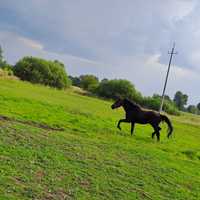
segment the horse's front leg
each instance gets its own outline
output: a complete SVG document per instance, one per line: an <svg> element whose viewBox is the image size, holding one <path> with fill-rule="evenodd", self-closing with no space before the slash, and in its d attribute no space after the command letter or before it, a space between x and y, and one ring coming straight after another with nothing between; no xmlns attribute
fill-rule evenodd
<svg viewBox="0 0 200 200"><path fill-rule="evenodd" d="M135 123L133 122L131 122L131 136L132 134L133 136L134 128Z"/></svg>
<svg viewBox="0 0 200 200"><path fill-rule="evenodd" d="M117 127L120 131L121 130L120 123L123 122L130 122L130 121L126 119L122 119L118 121L118 123Z"/></svg>

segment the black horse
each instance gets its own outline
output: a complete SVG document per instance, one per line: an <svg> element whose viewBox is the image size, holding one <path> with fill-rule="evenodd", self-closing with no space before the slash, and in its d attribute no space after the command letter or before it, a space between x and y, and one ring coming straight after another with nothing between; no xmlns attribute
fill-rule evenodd
<svg viewBox="0 0 200 200"><path fill-rule="evenodd" d="M125 98L126 99L120 99L120 98L110 107L113 109L115 109L122 106L124 109L126 113L126 118L124 119L119 120L117 127L121 130L120 123L123 122L131 123L131 135L133 134L134 128L135 123L144 124L149 124L154 128L154 132L152 134L152 139L156 133L158 142L160 139L160 132L161 128L159 126L160 122L165 121L168 125L168 139L172 133L173 129L172 125L170 121L167 116L166 116L154 111L146 110L141 107L137 104Z"/></svg>

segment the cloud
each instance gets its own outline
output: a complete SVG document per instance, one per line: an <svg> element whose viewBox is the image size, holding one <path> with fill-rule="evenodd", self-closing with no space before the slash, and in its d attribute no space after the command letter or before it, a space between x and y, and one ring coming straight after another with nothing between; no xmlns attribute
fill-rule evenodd
<svg viewBox="0 0 200 200"><path fill-rule="evenodd" d="M93 59L110 59L111 56L140 54L146 52L158 51L161 46L168 47L170 39L170 31L174 26L174 22L179 20L190 14L195 5L195 1L175 0L168 0L161 3L159 0L154 1L134 0L119 1L121 0L99 1L88 0L82 1L78 0L72 1L61 0L57 2L46 0L36 0L32 1L20 0L16 2L9 0L3 0L0 6L2 8L0 11L6 10L6 18L2 21L12 21L13 26L17 33L26 37L42 41L46 49L63 53L68 53L77 56Z"/></svg>
<svg viewBox="0 0 200 200"><path fill-rule="evenodd" d="M47 59L56 60L54 59L60 60L65 63L68 72L69 70L70 74L82 74L90 71L90 73L94 73L98 70L95 69L100 69L99 72L102 71L102 67L104 66L108 67L108 66L102 63L84 58L70 55L71 54L61 54L63 53L58 54L58 53L45 50L43 44L31 39L23 37L14 33L6 31L2 31L1 33L0 31L0 38L1 44L3 48L6 60L10 61L10 63L14 64L21 58L25 56L35 56ZM99 76L104 76L100 74L99 74Z"/></svg>
<svg viewBox="0 0 200 200"><path fill-rule="evenodd" d="M177 45L178 55L174 57L173 62L176 66L172 66L167 92L172 96L175 91L179 89L191 94L191 102L199 102L197 87L200 81L200 68L199 64L200 46L198 43L200 40L199 22L200 18L199 13L200 3L196 0L165 0L167 1L153 0L148 1L140 0L130 0L122 1L118 0L102 1L87 0L83 1L77 0L72 1L68 0L53 1L47 0L22 0L16 1L6 0L2 0L0 6L0 43L3 47L7 60L14 64L20 58L27 55L42 57L49 59L57 59L63 61L66 65L69 73L75 75L86 73L91 73L95 74L101 78L105 77L112 78L126 78L132 81L136 86L140 90L146 95L150 95L154 93L161 93L169 58L168 51L171 47L173 40Z"/></svg>
<svg viewBox="0 0 200 200"><path fill-rule="evenodd" d="M43 50L44 46L43 48L43 45L38 42L35 41L27 38L22 37L18 37L19 42L23 43L24 45L28 46L33 49Z"/></svg>

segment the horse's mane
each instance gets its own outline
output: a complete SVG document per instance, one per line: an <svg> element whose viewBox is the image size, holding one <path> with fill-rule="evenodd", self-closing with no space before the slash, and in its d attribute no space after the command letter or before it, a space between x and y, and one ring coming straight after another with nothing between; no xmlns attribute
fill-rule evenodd
<svg viewBox="0 0 200 200"><path fill-rule="evenodd" d="M126 98L123 100L126 102L132 107L139 109L141 109L141 106L136 103L133 101Z"/></svg>

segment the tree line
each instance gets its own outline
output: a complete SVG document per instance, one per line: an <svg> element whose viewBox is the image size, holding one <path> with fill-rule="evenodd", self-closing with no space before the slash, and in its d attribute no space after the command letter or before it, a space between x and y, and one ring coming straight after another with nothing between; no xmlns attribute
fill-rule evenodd
<svg viewBox="0 0 200 200"><path fill-rule="evenodd" d="M32 83L37 83L60 89L68 88L71 84L78 87L82 88L87 91L91 94L103 98L110 99L114 99L119 96L128 98L133 100L144 107L156 110L159 110L161 99L161 95L155 94L150 97L143 96L135 87L130 81L123 79L116 79L110 80L106 78L100 81L96 76L88 74L79 76L79 77L68 76L65 67L63 63L57 60L51 61L40 58L35 57L27 56L21 59L13 66L7 63L3 56L3 51L0 45L0 69L4 71L7 75L14 75L18 77L22 80L28 81ZM173 99L166 95L165 97L165 101L163 106L163 110L170 114L180 115L179 111L189 112L196 114L200 114L200 103L197 105L190 105L186 107L188 99L188 95L184 94L180 91L177 91Z"/></svg>
<svg viewBox="0 0 200 200"><path fill-rule="evenodd" d="M132 99L137 103L143 106L150 109L159 110L160 105L161 101L161 96L157 94L152 95L154 96L149 97L143 96L135 87L130 81L123 79L115 79L111 80L107 79L106 78L100 81L99 81L98 77L94 76L95 75L85 74L87 75L82 75L78 77L69 76L72 82L72 85L83 88L84 89L97 96L109 99L114 99L120 95L122 97L126 97L130 99ZM172 99L167 95L165 95L165 99L163 107L163 110L170 114L180 115L180 111L187 112L195 114L200 114L200 103L196 105L192 105L186 106L188 101L188 95L181 92L182 91L177 91L175 94L173 99Z"/></svg>

